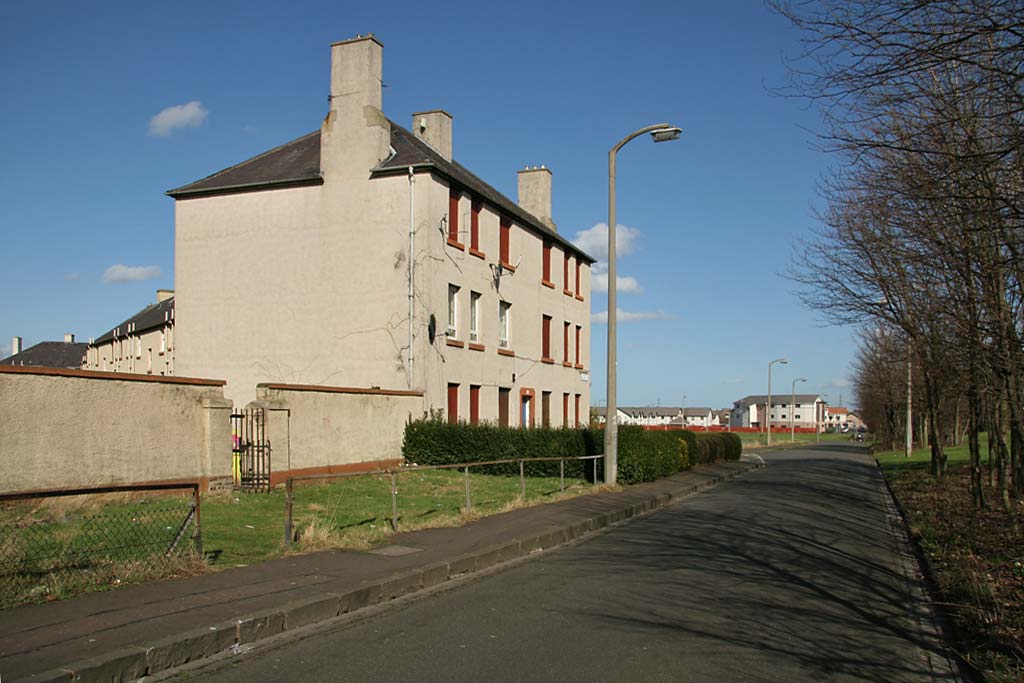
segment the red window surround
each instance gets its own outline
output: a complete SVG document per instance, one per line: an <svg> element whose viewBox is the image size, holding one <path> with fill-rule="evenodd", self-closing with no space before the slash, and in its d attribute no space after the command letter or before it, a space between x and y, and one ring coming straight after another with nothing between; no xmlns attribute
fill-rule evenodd
<svg viewBox="0 0 1024 683"><path fill-rule="evenodd" d="M581 326L577 325L575 328L575 360L576 368L581 369L583 367L580 361L581 332Z"/></svg>
<svg viewBox="0 0 1024 683"><path fill-rule="evenodd" d="M571 296L572 292L569 286L570 282L569 276L570 270L570 257L568 251L564 252L563 267L563 293L567 295Z"/></svg>
<svg viewBox="0 0 1024 683"><path fill-rule="evenodd" d="M511 220L503 216L500 220L499 260L501 264L507 268L511 267L510 260L510 244Z"/></svg>
<svg viewBox="0 0 1024 683"><path fill-rule="evenodd" d="M449 197L448 230L447 243L460 249L464 247L459 240L459 205L460 193L452 187Z"/></svg>
<svg viewBox="0 0 1024 683"><path fill-rule="evenodd" d="M545 240L543 244L543 261L542 284L551 288L554 288L554 284L551 280L551 259L552 245L550 241Z"/></svg>
<svg viewBox="0 0 1024 683"><path fill-rule="evenodd" d="M580 427L580 410L581 394L575 394L575 401L574 399L575 407L575 425L577 428Z"/></svg>
<svg viewBox="0 0 1024 683"><path fill-rule="evenodd" d="M575 297L582 301L583 299L581 292L581 262L577 259L575 266Z"/></svg>
<svg viewBox="0 0 1024 683"><path fill-rule="evenodd" d="M553 359L551 356L551 316L544 315L542 318L542 361L548 363L553 363Z"/></svg>
<svg viewBox="0 0 1024 683"><path fill-rule="evenodd" d="M569 393L563 393L563 426L568 428L569 424Z"/></svg>
<svg viewBox="0 0 1024 683"><path fill-rule="evenodd" d="M458 421L458 392L459 384L449 383L447 386L447 404L448 422L455 425Z"/></svg>
<svg viewBox="0 0 1024 683"><path fill-rule="evenodd" d="M469 252L473 255L484 259L485 255L479 248L479 220L482 204L479 200L473 200L471 207L470 243Z"/></svg>
<svg viewBox="0 0 1024 683"><path fill-rule="evenodd" d="M478 424L479 420L479 405L480 385L470 385L470 392L469 396L470 400L469 413L469 420L471 424Z"/></svg>

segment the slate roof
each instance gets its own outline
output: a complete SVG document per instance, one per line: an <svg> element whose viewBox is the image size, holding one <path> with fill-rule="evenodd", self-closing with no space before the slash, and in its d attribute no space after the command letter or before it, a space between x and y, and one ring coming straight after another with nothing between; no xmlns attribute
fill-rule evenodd
<svg viewBox="0 0 1024 683"><path fill-rule="evenodd" d="M767 395L751 395L736 401L734 405L738 407L743 407L758 403L765 403L767 400ZM772 394L772 402L774 406L783 403L788 404L793 395L784 391ZM821 398L819 394L795 394L795 403L812 403Z"/></svg>
<svg viewBox="0 0 1024 683"><path fill-rule="evenodd" d="M61 368L81 368L83 357L89 344L76 342L68 343L61 341L48 341L39 343L5 359L0 360L0 364L7 365Z"/></svg>
<svg viewBox="0 0 1024 683"><path fill-rule="evenodd" d="M684 408L683 415L686 416L703 417L709 415L714 411L709 407L689 407L691 408Z"/></svg>
<svg viewBox="0 0 1024 683"><path fill-rule="evenodd" d="M104 343L113 339L116 331L118 337L128 334L129 325L134 324L133 334L138 334L161 326L168 320L173 320L174 304L174 297L170 297L164 301L150 305L140 311L133 316L94 340L93 345Z"/></svg>
<svg viewBox="0 0 1024 683"><path fill-rule="evenodd" d="M178 200L217 194L226 194L322 184L323 179L320 167L320 130L306 135L200 180L165 192L170 196ZM457 162L447 160L427 144L399 125L389 121L391 128L391 147L394 153L370 173L374 177L407 172L408 167L427 168L486 201L524 226L550 239L589 263L596 260Z"/></svg>
<svg viewBox="0 0 1024 683"><path fill-rule="evenodd" d="M320 172L320 131L315 131L197 181L175 189L168 190L166 194L177 199L218 194L246 192L300 185L323 184Z"/></svg>

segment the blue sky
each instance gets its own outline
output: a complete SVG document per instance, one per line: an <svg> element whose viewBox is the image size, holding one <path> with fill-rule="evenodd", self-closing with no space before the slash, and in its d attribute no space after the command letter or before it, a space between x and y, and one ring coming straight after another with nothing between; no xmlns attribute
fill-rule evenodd
<svg viewBox="0 0 1024 683"><path fill-rule="evenodd" d="M30 2L7 0L0 23L0 88L7 102L0 108L0 223L3 238L0 250L0 358L9 353L11 336L21 335L28 345L74 332L81 341L100 334L154 300L156 288L173 288L173 201L163 193L316 129L326 110L330 42L373 31L384 44L384 113L408 127L412 112L441 107L454 115L454 157L508 196L516 198L516 169L542 163L553 170L553 214L561 232L590 246L607 218L607 151L618 139L641 126L666 121L685 129L680 141L654 146L646 137L632 142L618 156L618 223L630 228L620 249L619 277L634 278L620 289L619 308L639 319L619 323L619 405L725 405L747 394L765 392L767 361L785 355L791 362L773 372L773 390L788 391L792 378L806 376L802 389L851 402L847 369L854 350L850 330L826 327L797 301L784 277L796 239L813 228L814 185L830 161L812 148L816 116L800 102L769 96L767 88L785 80L782 55L797 52L799 35L758 1L633 3L518 3L192 2ZM593 325L593 403L605 395L605 325ZM606 311L605 295L594 292L593 313Z"/></svg>

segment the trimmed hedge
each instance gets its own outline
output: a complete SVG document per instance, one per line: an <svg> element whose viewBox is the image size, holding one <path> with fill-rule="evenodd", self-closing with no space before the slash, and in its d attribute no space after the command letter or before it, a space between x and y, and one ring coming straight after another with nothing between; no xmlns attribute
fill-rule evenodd
<svg viewBox="0 0 1024 683"><path fill-rule="evenodd" d="M407 423L403 444L405 462L426 465L469 463L501 459L541 457L576 457L602 454L604 450L604 429L533 428L529 429L503 427L493 424L450 424L438 415ZM698 464L738 459L742 448L740 437L729 433L696 433L689 431L646 431L642 427L622 425L618 430L618 481L623 484L634 484L665 477ZM591 461L568 460L564 462L566 476L593 478ZM556 462L526 464L526 473L532 476L558 476L560 463ZM518 464L485 466L484 471L492 474L518 475ZM597 460L598 478L603 479L603 461Z"/></svg>
<svg viewBox="0 0 1024 683"><path fill-rule="evenodd" d="M634 484L669 476L679 471L691 467L688 444L681 432L664 432L646 431L640 426L620 426L618 430L618 481L623 484ZM601 435L603 440L603 429Z"/></svg>
<svg viewBox="0 0 1024 683"><path fill-rule="evenodd" d="M451 424L436 416L431 418L413 421L406 425L402 452L406 462L422 465L443 465L515 458L550 457L594 455L594 443L585 436L586 430L543 428L524 429L504 427L485 423L473 425L466 423ZM559 465L558 461L543 463L527 463L526 468L531 476L559 476ZM565 476L582 477L586 468L588 476L592 472L589 461L567 460L565 464ZM518 464L509 464L488 466L482 470L491 474L518 475Z"/></svg>
<svg viewBox="0 0 1024 683"><path fill-rule="evenodd" d="M742 453L742 442L739 436L730 432L700 433L689 432L695 436L698 464L708 464L720 461L738 460Z"/></svg>

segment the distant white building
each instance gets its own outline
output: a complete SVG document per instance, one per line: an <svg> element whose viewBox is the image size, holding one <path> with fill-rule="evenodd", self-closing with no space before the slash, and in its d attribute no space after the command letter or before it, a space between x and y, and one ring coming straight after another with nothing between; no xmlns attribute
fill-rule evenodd
<svg viewBox="0 0 1024 683"><path fill-rule="evenodd" d="M645 426L668 425L672 423L674 419L682 417L682 408L653 406L641 407L623 407L617 407L617 422L621 425L638 425ZM606 411L604 407L594 408L594 413L597 417L598 423L603 424L606 419Z"/></svg>
<svg viewBox="0 0 1024 683"><path fill-rule="evenodd" d="M799 428L823 428L827 403L817 394L798 394L794 396L787 394L779 396L772 394L771 411L766 411L768 395L751 395L734 402L730 416L731 426L736 427L750 427L763 428L765 421L765 412L771 413L768 418L773 427L789 427L792 420L792 425Z"/></svg>

